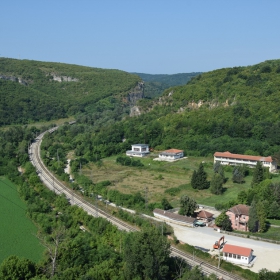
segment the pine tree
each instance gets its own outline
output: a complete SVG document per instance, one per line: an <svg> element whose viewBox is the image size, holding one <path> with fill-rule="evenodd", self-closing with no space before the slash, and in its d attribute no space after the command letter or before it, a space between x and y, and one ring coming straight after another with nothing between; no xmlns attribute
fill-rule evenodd
<svg viewBox="0 0 280 280"><path fill-rule="evenodd" d="M248 227L250 232L257 232L258 230L259 225L257 210L257 206L255 200L253 200L252 204L251 204L249 212L249 216Z"/></svg>
<svg viewBox="0 0 280 280"><path fill-rule="evenodd" d="M201 162L200 164L196 175L197 179L197 189L201 189L200 190L209 188L209 182L207 180L207 174L204 170L203 164Z"/></svg>
<svg viewBox="0 0 280 280"><path fill-rule="evenodd" d="M253 177L251 185L254 186L258 184L264 180L264 170L262 166L261 162L258 161L253 174Z"/></svg>
<svg viewBox="0 0 280 280"><path fill-rule="evenodd" d="M216 173L217 174L214 174L213 178L210 184L210 189L211 193L218 195L223 193L223 181L224 181L220 174Z"/></svg>
<svg viewBox="0 0 280 280"><path fill-rule="evenodd" d="M259 223L259 232L265 232L266 230L266 224L267 212L265 208L264 203L262 201L258 201L257 206L257 212Z"/></svg>
<svg viewBox="0 0 280 280"><path fill-rule="evenodd" d="M194 171L191 178L191 185L193 189L197 189L197 173L195 169Z"/></svg>
<svg viewBox="0 0 280 280"><path fill-rule="evenodd" d="M235 166L237 167L234 167L232 180L233 180L234 183L239 183L239 184L244 182L244 175L241 167L239 166Z"/></svg>
<svg viewBox="0 0 280 280"><path fill-rule="evenodd" d="M279 204L275 201L270 205L269 212L269 217L272 218L277 218L277 220L280 216Z"/></svg>

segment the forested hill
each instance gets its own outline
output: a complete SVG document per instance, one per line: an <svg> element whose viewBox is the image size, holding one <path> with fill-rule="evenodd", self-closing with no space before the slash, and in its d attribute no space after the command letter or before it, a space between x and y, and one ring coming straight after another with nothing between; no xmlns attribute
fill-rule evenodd
<svg viewBox="0 0 280 280"><path fill-rule="evenodd" d="M129 103L129 93L137 91L137 86L141 79L136 75L131 74L118 70L101 69L60 63L56 63L0 58L0 94L1 98L0 109L0 125L11 124L21 124L35 121L44 120L56 119L83 112L87 113L91 112L102 112L108 110L112 111L117 110L115 115L120 116L125 112L124 108L127 102Z"/></svg>
<svg viewBox="0 0 280 280"><path fill-rule="evenodd" d="M229 151L237 153L254 153L264 155L268 155L279 151L280 139L280 105L279 101L280 95L280 60L271 60L253 66L228 68L221 69L201 74L192 79L188 84L171 88L165 91L162 97L155 100L152 105L142 102L142 111L149 111L148 115L152 113L159 123L156 127L161 127L160 141L156 141L157 137L153 136L152 145L161 148L177 147L203 155L217 151Z"/></svg>
<svg viewBox="0 0 280 280"><path fill-rule="evenodd" d="M170 148L184 149L187 155L212 155L216 151L229 151L233 153L241 153L266 156L271 155L276 156L280 150L280 60L274 60L265 62L252 66L221 69L201 74L194 78L187 85L170 88L160 97L153 100L140 100L138 105L142 114L135 118L129 118L113 125L102 128L100 133L87 140L95 143L95 150L103 156L123 152L134 143L146 143L156 150L162 150ZM126 139L126 143L122 143L122 139ZM100 143L100 148L96 145ZM107 144L107 148L103 146Z"/></svg>
<svg viewBox="0 0 280 280"><path fill-rule="evenodd" d="M194 72L190 73L182 73L167 75L169 74L154 74L136 73L132 73L138 75L145 83L145 96L151 98L156 97L162 95L162 94L164 90L173 86L184 85L188 83L192 78L202 73L200 72Z"/></svg>

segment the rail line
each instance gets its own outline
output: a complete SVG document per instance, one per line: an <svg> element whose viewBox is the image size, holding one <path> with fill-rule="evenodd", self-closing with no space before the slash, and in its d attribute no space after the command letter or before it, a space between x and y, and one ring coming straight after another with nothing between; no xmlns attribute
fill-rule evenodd
<svg viewBox="0 0 280 280"><path fill-rule="evenodd" d="M84 209L87 213L96 217L100 216L101 217L106 219L119 228L119 229L129 231L138 231L138 229L124 222L102 210L82 198L73 191L64 185L57 179L54 176L46 167L42 161L40 154L40 147L43 136L47 133L51 133L55 131L58 127L56 127L44 132L37 137L34 142L31 146L29 152L30 160L36 169L37 174L41 179L44 184L51 190L58 194L64 194L69 201L72 205L76 205ZM199 266L202 271L205 275L209 275L214 273L219 279L230 280L243 280L240 277L218 268L203 261L193 256L178 249L171 245L171 255L178 257L186 261L192 266Z"/></svg>

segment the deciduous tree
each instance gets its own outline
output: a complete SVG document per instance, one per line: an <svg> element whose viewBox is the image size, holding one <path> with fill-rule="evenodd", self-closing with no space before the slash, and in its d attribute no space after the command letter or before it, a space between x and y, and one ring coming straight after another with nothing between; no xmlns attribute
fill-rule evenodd
<svg viewBox="0 0 280 280"><path fill-rule="evenodd" d="M195 200L192 199L186 195L183 195L180 200L180 207L179 214L182 215L190 216L193 215L194 211L198 208L198 206Z"/></svg>
<svg viewBox="0 0 280 280"><path fill-rule="evenodd" d="M130 233L127 237L124 243L125 244L124 249L125 273L127 279L165 279L168 273L169 268L168 264L169 260L170 249L170 245L166 239L161 234L157 229L153 227L149 227L140 232Z"/></svg>

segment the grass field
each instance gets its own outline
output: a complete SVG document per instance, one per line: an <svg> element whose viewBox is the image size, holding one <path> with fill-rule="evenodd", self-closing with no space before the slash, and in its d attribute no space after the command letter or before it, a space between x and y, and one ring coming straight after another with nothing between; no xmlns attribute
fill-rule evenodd
<svg viewBox="0 0 280 280"><path fill-rule="evenodd" d="M197 170L200 163L204 161L204 168L208 175L208 180L211 180L213 173L213 157L206 158L198 157L189 157L172 163L168 162L153 161L154 155L139 159L144 164L144 168L124 166L116 164L116 156L103 159L103 164L99 167L95 164L90 164L83 167L83 174L91 178L95 183L106 180L110 180L114 183L110 188L116 189L124 193L135 193L139 191L144 194L144 188L148 186L148 198L150 202L160 201L164 196L168 199L174 207L178 207L180 198L184 193L196 200L198 204L203 204L213 206L217 203L226 202L236 198L238 194L241 190L245 190L249 188L252 180L252 176L246 176L244 184L237 184L232 182L232 172L225 172L225 176L228 181L224 184L225 192L221 195L214 195L208 190L194 190L190 185L191 177L194 170ZM173 196L164 192L171 188L178 188Z"/></svg>
<svg viewBox="0 0 280 280"><path fill-rule="evenodd" d="M4 177L0 177L0 219L1 223L0 232L0 263L6 258L11 255L16 255L22 257L28 258L33 261L37 262L41 259L44 248L39 242L35 235L37 230L34 224L26 217L25 212L26 206L19 196L15 185Z"/></svg>

